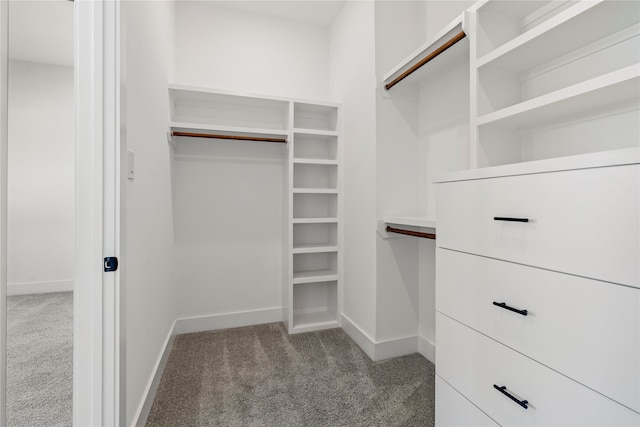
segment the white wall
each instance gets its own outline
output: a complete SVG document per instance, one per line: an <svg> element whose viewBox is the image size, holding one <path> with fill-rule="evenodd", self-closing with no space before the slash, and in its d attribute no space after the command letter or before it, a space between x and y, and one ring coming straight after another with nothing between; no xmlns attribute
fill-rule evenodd
<svg viewBox="0 0 640 427"><path fill-rule="evenodd" d="M9 61L9 117L8 132L9 138L8 197L8 294L73 290L74 263L74 164L75 160L74 111L74 81L73 68L25 62Z"/></svg>
<svg viewBox="0 0 640 427"><path fill-rule="evenodd" d="M174 169L174 190L175 228L177 251L178 296L179 318L276 308L281 306L282 268L282 219L283 175L282 145L252 142L201 140L181 140L176 155Z"/></svg>
<svg viewBox="0 0 640 427"><path fill-rule="evenodd" d="M448 24L456 18L465 10L475 3L475 0L428 0L423 2L424 4L423 9L425 26L423 27L424 31L424 41L430 40L441 30Z"/></svg>
<svg viewBox="0 0 640 427"><path fill-rule="evenodd" d="M135 180L126 183L127 214L123 220L126 224L126 257L122 265L126 279L123 284L126 294L126 391L127 395L126 422L130 426L139 409L157 359L161 353L177 312L175 298L179 290L175 289L174 238L172 208L171 155L166 135L169 112L167 86L172 71L174 3L162 1L137 1L121 3L126 17L127 65L127 92L126 96L127 122L126 147L135 153Z"/></svg>
<svg viewBox="0 0 640 427"><path fill-rule="evenodd" d="M176 35L176 81L180 83L243 92L323 100L327 98L329 87L329 46L328 29L221 7L212 2L194 1L178 1L177 6Z"/></svg>
<svg viewBox="0 0 640 427"><path fill-rule="evenodd" d="M376 86L375 61L374 3L349 1L344 6L332 26L330 39L331 65L330 73L332 98L343 105L343 178L344 260L343 313L371 339L375 339L376 333L375 314L376 294L376 173L375 90Z"/></svg>
<svg viewBox="0 0 640 427"><path fill-rule="evenodd" d="M386 2L375 3L376 45L376 68L378 87L376 93L376 137L377 216L379 220L387 216L418 216L418 164L417 149L418 121L416 97L413 93L397 89L390 91L384 89L383 78L386 73L419 47L422 42L424 22L420 19L423 3L412 1L402 1ZM376 307L377 329L376 340L384 341L418 335L418 239L403 237L387 239L377 236L377 303Z"/></svg>
<svg viewBox="0 0 640 427"><path fill-rule="evenodd" d="M180 318L272 309L281 307L282 271L282 212L284 163L280 145L248 142L181 140L176 151L173 181L176 243L177 247L178 306ZM329 30L219 6L214 2L178 1L176 7L175 77L177 83L241 92L324 100L329 97Z"/></svg>

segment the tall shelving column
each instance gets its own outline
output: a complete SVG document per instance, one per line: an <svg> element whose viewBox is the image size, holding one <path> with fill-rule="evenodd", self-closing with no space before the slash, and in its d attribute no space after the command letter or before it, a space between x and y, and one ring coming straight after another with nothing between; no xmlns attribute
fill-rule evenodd
<svg viewBox="0 0 640 427"><path fill-rule="evenodd" d="M340 193L341 185L339 119L340 113L338 104L314 104L294 101L289 115L293 120L293 129L288 155L288 167L286 183L288 190L287 258L285 262L286 276L285 292L283 296L284 320L290 334L337 327L340 326L341 298L341 207Z"/></svg>

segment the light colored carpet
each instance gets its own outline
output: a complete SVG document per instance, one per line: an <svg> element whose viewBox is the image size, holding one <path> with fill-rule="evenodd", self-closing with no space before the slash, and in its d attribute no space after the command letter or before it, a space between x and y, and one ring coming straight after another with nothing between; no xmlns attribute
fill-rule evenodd
<svg viewBox="0 0 640 427"><path fill-rule="evenodd" d="M73 293L69 292L13 296L7 297L7 427L72 426L72 397Z"/></svg>
<svg viewBox="0 0 640 427"><path fill-rule="evenodd" d="M281 322L263 325L177 336L147 422L148 427L179 426L432 426L434 422L434 365L418 354L373 363L341 329L336 329L289 336Z"/></svg>

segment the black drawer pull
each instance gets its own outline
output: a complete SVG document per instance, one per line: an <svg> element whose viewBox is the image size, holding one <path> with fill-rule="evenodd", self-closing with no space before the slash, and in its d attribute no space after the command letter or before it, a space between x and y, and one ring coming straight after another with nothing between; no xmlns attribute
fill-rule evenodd
<svg viewBox="0 0 640 427"><path fill-rule="evenodd" d="M529 222L529 219L527 218L520 218L502 217L494 217L493 219L497 221L517 222Z"/></svg>
<svg viewBox="0 0 640 427"><path fill-rule="evenodd" d="M500 387L495 384L494 383L493 387L500 392L511 399L512 400L525 409L528 409L528 401L526 400L519 401L521 400L519 400L508 392L506 390L506 386L504 386Z"/></svg>
<svg viewBox="0 0 640 427"><path fill-rule="evenodd" d="M503 302L499 303L494 301L493 304L494 305L498 306L507 310L515 312L524 316L528 316L528 312L525 308L525 310L521 310L507 306L506 303Z"/></svg>

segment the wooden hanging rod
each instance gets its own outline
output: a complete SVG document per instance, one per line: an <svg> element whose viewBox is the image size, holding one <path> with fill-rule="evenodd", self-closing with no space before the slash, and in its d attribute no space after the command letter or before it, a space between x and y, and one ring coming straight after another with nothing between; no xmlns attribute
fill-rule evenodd
<svg viewBox="0 0 640 427"><path fill-rule="evenodd" d="M385 89L388 90L423 66L448 49L461 40L466 37L465 31L461 31L435 50L426 56L406 71L389 83L385 85Z"/></svg>
<svg viewBox="0 0 640 427"><path fill-rule="evenodd" d="M408 230L400 229L389 226L387 226L385 231L389 232L406 235L430 239L436 239L436 234L427 233Z"/></svg>
<svg viewBox="0 0 640 427"><path fill-rule="evenodd" d="M264 137L245 136L237 135L208 134L200 133L186 132L176 131L172 131L171 136L192 137L207 138L218 139L235 140L250 141L271 142L278 143L287 143L286 138Z"/></svg>

